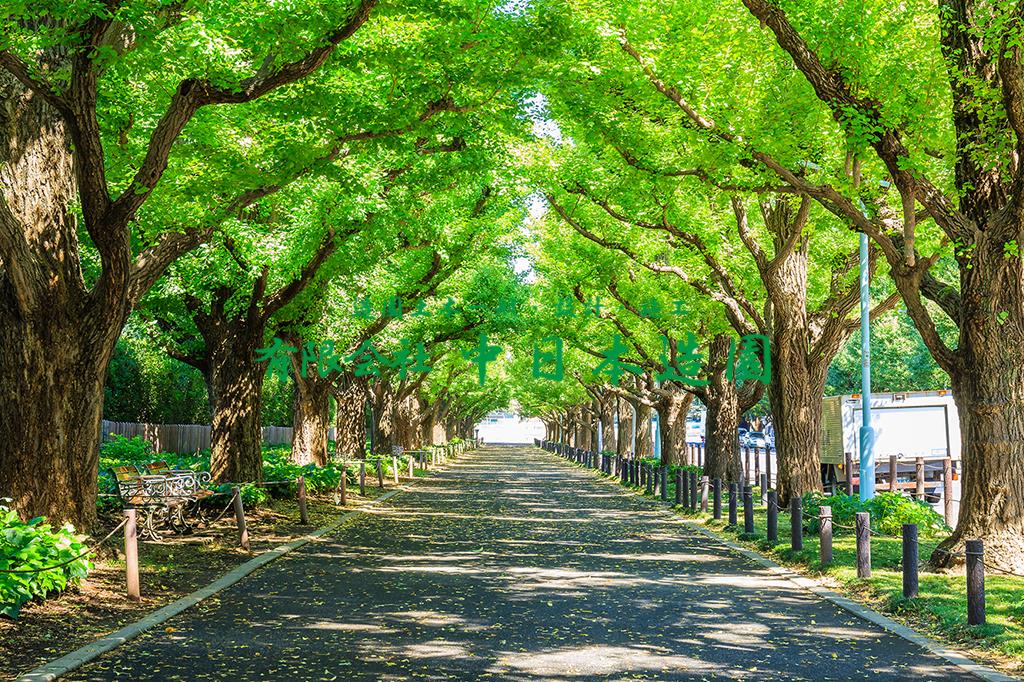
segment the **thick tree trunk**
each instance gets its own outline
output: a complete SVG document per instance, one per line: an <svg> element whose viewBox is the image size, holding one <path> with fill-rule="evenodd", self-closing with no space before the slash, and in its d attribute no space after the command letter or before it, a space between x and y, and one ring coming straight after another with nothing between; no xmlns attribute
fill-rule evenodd
<svg viewBox="0 0 1024 682"><path fill-rule="evenodd" d="M628 401L621 397L616 398L618 420L617 441L616 453L621 457L627 457L631 455L633 451L633 425L634 413L631 405Z"/></svg>
<svg viewBox="0 0 1024 682"><path fill-rule="evenodd" d="M694 397L692 393L679 389L665 389L673 391L668 395L662 396L658 403L657 409L659 417L659 432L661 451L661 460L664 464L679 466L687 463L685 459L686 453L686 418Z"/></svg>
<svg viewBox="0 0 1024 682"><path fill-rule="evenodd" d="M636 453L638 458L646 458L653 457L652 408L642 403L637 402L636 407L637 418L636 423L636 441L635 445Z"/></svg>
<svg viewBox="0 0 1024 682"><path fill-rule="evenodd" d="M395 394L390 385L383 381L378 381L371 394L373 408L375 433L374 442L374 454L381 455L391 455L393 447L396 443L395 436Z"/></svg>
<svg viewBox="0 0 1024 682"><path fill-rule="evenodd" d="M421 414L416 396L411 395L406 397L395 406L394 415L395 425L394 423L396 444L404 450L411 450L419 448L420 432L420 420Z"/></svg>
<svg viewBox="0 0 1024 682"><path fill-rule="evenodd" d="M824 373L811 370L787 353L785 344L773 347L773 380L768 390L774 423L778 463L777 486L780 503L787 502L792 495L801 496L808 491L818 491L822 490L820 463L820 431L825 378ZM791 359L794 364L787 369L776 373L776 366Z"/></svg>
<svg viewBox="0 0 1024 682"><path fill-rule="evenodd" d="M728 361L729 339L725 334L719 334L710 343L708 384L704 389L702 398L707 406L704 473L712 479L718 478L725 482L739 482L742 474L737 432L740 413L739 398L735 383L726 377L726 365Z"/></svg>
<svg viewBox="0 0 1024 682"><path fill-rule="evenodd" d="M366 416L367 388L365 380L361 377L356 377L349 373L345 373L337 381L335 394L336 416L335 428L336 432L335 449L336 457L343 460L351 460L365 457L366 439Z"/></svg>
<svg viewBox="0 0 1024 682"><path fill-rule="evenodd" d="M0 317L0 342L8 352L0 353L0 446L0 497L10 497L14 509L26 518L45 516L55 527L69 521L80 531L89 531L95 522L98 466L104 380L116 340L116 333L95 342L82 340L83 329L60 319L44 319L43 311L36 311L31 320L19 320Z"/></svg>
<svg viewBox="0 0 1024 682"><path fill-rule="evenodd" d="M215 336L207 335L206 340L210 361L210 381L214 394L214 411L211 433L211 474L216 482L256 482L262 480L262 442L261 407L265 368L255 361L256 350L263 345L263 325L249 325L245 320L225 320L215 328L220 332Z"/></svg>
<svg viewBox="0 0 1024 682"><path fill-rule="evenodd" d="M590 452L593 448L592 438L593 434L592 419L591 415L586 407L581 407L579 412L578 431L580 442L580 448Z"/></svg>
<svg viewBox="0 0 1024 682"><path fill-rule="evenodd" d="M293 430L291 462L301 465L313 463L324 467L328 460L328 445L331 384L313 371L304 378L297 375L294 379L296 384L293 402Z"/></svg>
<svg viewBox="0 0 1024 682"><path fill-rule="evenodd" d="M103 295L123 288L127 279L127 264L105 271L104 289L87 290L81 274L74 207L78 202L70 145L63 120L41 97L27 94L23 86L5 73L0 78L0 192L0 388L0 497L11 497L13 507L24 517L45 516L55 527L70 521L80 530L89 530L95 522L98 463L104 381L114 346L131 308L127 301L103 302Z"/></svg>
<svg viewBox="0 0 1024 682"><path fill-rule="evenodd" d="M958 522L953 535L932 554L931 562L940 567L963 561L944 552L961 552L966 539L982 539L987 560L1005 569L1024 574L1024 351L1024 266L1020 257L1007 258L1003 245L1005 237L981 232L969 257L971 268L961 263L961 325L956 367L951 380L960 420L964 471ZM1006 226L994 232L1013 232L1019 243L1024 243L1024 232L1019 219L1013 231ZM1000 323L999 311L1010 312Z"/></svg>
<svg viewBox="0 0 1024 682"><path fill-rule="evenodd" d="M602 451L609 452L616 452L618 448L616 439L614 421L616 409L616 396L606 392L599 403L602 447Z"/></svg>

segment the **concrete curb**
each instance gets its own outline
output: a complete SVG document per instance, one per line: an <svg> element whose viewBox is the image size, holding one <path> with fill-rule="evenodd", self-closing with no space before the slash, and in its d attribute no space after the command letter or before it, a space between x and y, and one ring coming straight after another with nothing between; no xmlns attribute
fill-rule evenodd
<svg viewBox="0 0 1024 682"><path fill-rule="evenodd" d="M416 479L377 498L358 509L344 514L331 524L261 554L238 566L208 585L157 610L139 620L57 659L15 678L15 682L50 682L86 664L223 590L233 585L263 566L338 529L343 524L403 492L409 491Z"/></svg>
<svg viewBox="0 0 1024 682"><path fill-rule="evenodd" d="M690 528L768 569L772 573L873 624L920 647L986 682L1019 682L1019 678L1010 676L978 663L963 654L887 617L880 613L831 590L820 583L778 563L754 551L733 542L675 513L669 508L661 507L640 492L625 488L615 479L611 479L594 470L595 477L604 482L613 484L623 495L632 495L654 503L655 509L677 522ZM548 453L563 461L556 453Z"/></svg>

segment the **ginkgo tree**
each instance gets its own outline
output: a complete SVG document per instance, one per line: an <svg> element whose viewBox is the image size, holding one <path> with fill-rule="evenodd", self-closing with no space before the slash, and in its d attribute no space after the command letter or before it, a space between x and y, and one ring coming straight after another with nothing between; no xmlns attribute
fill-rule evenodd
<svg viewBox="0 0 1024 682"><path fill-rule="evenodd" d="M205 241L229 221L300 176L347 153L348 145L406 127L429 109L461 111L509 96L503 77L530 61L525 49L539 50L546 40L544 24L535 25L536 12L497 12L486 2L406 3L304 1L268 8L263 3L199 4L147 0L62 2L45 0L16 6L0 20L0 95L11 104L2 116L4 179L0 204L0 337L9 351L0 360L0 432L6 445L0 455L0 487L18 511L88 527L93 522L103 381L113 348L131 310L173 261Z"/></svg>

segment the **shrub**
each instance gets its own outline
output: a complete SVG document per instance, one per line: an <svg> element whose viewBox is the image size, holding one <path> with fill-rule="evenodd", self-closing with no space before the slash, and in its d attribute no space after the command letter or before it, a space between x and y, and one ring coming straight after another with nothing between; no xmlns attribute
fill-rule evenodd
<svg viewBox="0 0 1024 682"><path fill-rule="evenodd" d="M157 456L151 443L138 436L129 438L118 434L112 434L112 439L101 444L100 449L101 468L105 460L109 462L108 466L117 466L122 464L153 461Z"/></svg>
<svg viewBox="0 0 1024 682"><path fill-rule="evenodd" d="M26 523L21 521L18 514L4 505L0 505L0 570L29 570L43 568L65 562L86 550L85 536L76 535L71 524L54 531L40 516ZM0 573L0 615L16 618L23 604L33 599L46 597L49 593L61 591L83 579L93 567L88 557L81 557L61 567L35 573Z"/></svg>
<svg viewBox="0 0 1024 682"><path fill-rule="evenodd" d="M881 492L865 503L857 496L838 494L827 496L820 493L809 493L804 495L803 504L805 513L814 517L810 522L812 532L816 532L818 528L817 518L821 505L831 506L833 524L854 525L856 512L870 512L872 528L878 532L897 536L901 534L903 524L917 524L921 535L931 535L950 531L942 516L926 503L892 492Z"/></svg>

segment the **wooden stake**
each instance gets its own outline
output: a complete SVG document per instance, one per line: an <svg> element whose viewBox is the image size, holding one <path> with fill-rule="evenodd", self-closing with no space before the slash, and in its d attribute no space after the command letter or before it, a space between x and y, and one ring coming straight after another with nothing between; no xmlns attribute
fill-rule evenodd
<svg viewBox="0 0 1024 682"><path fill-rule="evenodd" d="M125 509L127 519L124 529L124 545L126 565L126 583L128 598L138 601L141 597L138 555L137 532L137 509Z"/></svg>

